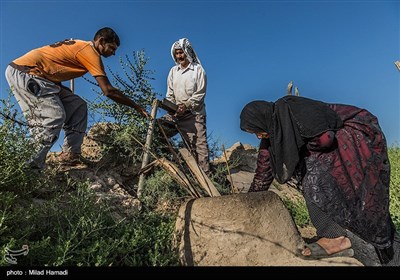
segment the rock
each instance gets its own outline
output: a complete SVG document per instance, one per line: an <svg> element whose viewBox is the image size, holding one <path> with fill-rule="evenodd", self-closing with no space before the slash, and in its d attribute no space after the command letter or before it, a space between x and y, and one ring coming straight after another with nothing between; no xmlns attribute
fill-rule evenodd
<svg viewBox="0 0 400 280"><path fill-rule="evenodd" d="M176 224L176 238L179 248L179 257L183 265L192 266L294 266L298 265L309 266L348 265L361 265L357 260L350 258L333 258L322 260L302 260L295 255L305 245L292 218L277 194L268 190L267 192L228 195L219 197L211 197L195 199L186 202L180 209Z"/></svg>
<svg viewBox="0 0 400 280"><path fill-rule="evenodd" d="M254 176L254 172L242 171L238 171L236 172L231 174L231 176L227 176L228 181L232 184L233 182L233 184L238 191L242 193L247 193Z"/></svg>
<svg viewBox="0 0 400 280"><path fill-rule="evenodd" d="M247 144L243 145L242 143L238 142L231 147L225 151L226 157L223 155L221 157L214 160L212 164L226 164L227 160L231 169L231 173L235 173L239 171L243 171L254 172L256 167L256 162L258 153L257 149L252 146Z"/></svg>
<svg viewBox="0 0 400 280"><path fill-rule="evenodd" d="M87 135L84 139L82 146L82 156L92 162L100 162L106 154L104 148L104 143L108 143L112 142L111 136L113 131L119 127L115 124L111 123L104 123L97 123L91 127L87 134Z"/></svg>

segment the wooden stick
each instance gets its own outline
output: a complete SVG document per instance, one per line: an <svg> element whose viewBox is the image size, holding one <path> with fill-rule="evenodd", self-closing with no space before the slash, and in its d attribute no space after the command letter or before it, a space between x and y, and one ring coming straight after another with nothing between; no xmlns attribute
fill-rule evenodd
<svg viewBox="0 0 400 280"><path fill-rule="evenodd" d="M147 133L146 141L144 151L142 162L142 168L146 166L149 162L149 153L152 141L154 128L155 127L156 117L158 106L158 102L160 102L156 99L154 99L152 106L151 117L152 117ZM144 179L145 175L141 174L139 178L137 195L139 199L141 198L143 186L144 184Z"/></svg>
<svg viewBox="0 0 400 280"><path fill-rule="evenodd" d="M231 187L231 193L239 193L238 189L234 186L233 180L231 175L229 166L227 157L224 145L222 143L222 147L223 151L226 164L228 173L230 179Z"/></svg>
<svg viewBox="0 0 400 280"><path fill-rule="evenodd" d="M73 94L74 92L74 79L71 79L70 82L70 89Z"/></svg>
<svg viewBox="0 0 400 280"><path fill-rule="evenodd" d="M394 62L398 70L400 71L400 61L396 61Z"/></svg>

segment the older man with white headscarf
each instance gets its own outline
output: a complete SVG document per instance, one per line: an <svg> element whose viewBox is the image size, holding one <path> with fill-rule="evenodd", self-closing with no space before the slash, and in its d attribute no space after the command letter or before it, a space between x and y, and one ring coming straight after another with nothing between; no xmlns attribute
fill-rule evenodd
<svg viewBox="0 0 400 280"><path fill-rule="evenodd" d="M176 65L172 67L169 73L167 81L167 88L166 99L178 105L178 109L175 115L167 115L166 118L174 121L177 125L184 139L187 143L201 168L208 174L210 170L209 165L209 151L206 130L206 119L205 100L207 81L205 72L198 57L191 44L187 38L182 38L174 43L171 48L171 54Z"/></svg>

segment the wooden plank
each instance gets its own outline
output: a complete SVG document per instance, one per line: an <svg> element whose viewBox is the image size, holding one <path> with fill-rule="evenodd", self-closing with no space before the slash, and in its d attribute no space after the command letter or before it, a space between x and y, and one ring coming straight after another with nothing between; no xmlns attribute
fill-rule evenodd
<svg viewBox="0 0 400 280"><path fill-rule="evenodd" d="M154 166L161 166L165 171L169 173L174 180L179 184L193 197L198 198L202 197L202 196L192 185L185 174L173 163L166 159L165 158L161 158L154 161L142 168L139 173L141 174L145 174L149 172Z"/></svg>
<svg viewBox="0 0 400 280"><path fill-rule="evenodd" d="M201 186L211 197L220 196L222 196L220 194L212 182L202 169L199 167L195 159L191 153L185 148L180 148L179 151L188 166L191 170Z"/></svg>

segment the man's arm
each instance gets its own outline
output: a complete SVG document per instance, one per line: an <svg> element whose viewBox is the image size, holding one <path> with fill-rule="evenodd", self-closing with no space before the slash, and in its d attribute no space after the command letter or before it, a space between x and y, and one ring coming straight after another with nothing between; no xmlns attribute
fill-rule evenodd
<svg viewBox="0 0 400 280"><path fill-rule="evenodd" d="M120 104L122 104L133 108L143 115L145 117L149 119L151 118L149 114L145 111L145 109L140 106L128 97L124 95L121 91L113 87L106 76L96 76L95 78L105 96Z"/></svg>

